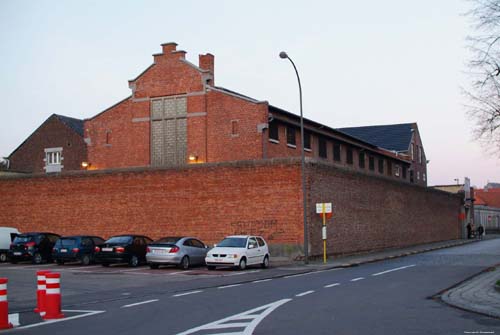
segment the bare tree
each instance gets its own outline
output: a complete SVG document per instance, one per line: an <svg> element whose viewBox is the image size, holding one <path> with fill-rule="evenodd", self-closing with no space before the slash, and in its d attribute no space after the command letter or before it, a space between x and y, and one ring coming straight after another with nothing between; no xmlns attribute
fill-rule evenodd
<svg viewBox="0 0 500 335"><path fill-rule="evenodd" d="M473 19L474 35L468 37L469 44L472 54L472 58L469 64L472 81L470 90L466 90L465 94L469 100L467 107L469 117L475 122L474 133L475 138L481 142L490 151L500 155L500 40L500 0L470 0L474 7L466 14Z"/></svg>

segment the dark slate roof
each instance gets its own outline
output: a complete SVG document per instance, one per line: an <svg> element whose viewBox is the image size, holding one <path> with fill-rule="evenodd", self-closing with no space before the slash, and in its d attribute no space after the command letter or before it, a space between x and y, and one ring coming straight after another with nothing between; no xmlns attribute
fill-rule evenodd
<svg viewBox="0 0 500 335"><path fill-rule="evenodd" d="M378 147L393 151L401 152L408 151L412 136L412 130L415 123L406 123L402 124L382 125L371 126L355 127L337 128L336 130L375 145Z"/></svg>
<svg viewBox="0 0 500 335"><path fill-rule="evenodd" d="M58 119L72 129L82 137L84 136L84 121L79 119L69 117L61 115L55 114L54 114Z"/></svg>

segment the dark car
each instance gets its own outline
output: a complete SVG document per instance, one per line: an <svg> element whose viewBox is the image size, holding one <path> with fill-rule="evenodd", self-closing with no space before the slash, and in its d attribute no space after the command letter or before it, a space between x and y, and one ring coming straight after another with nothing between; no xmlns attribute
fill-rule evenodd
<svg viewBox="0 0 500 335"><path fill-rule="evenodd" d="M10 246L9 255L10 261L14 264L20 261L26 261L30 260L35 264L41 264L43 261L52 262L52 249L57 241L61 236L57 234L44 232L30 232L21 234L16 237L15 238Z"/></svg>
<svg viewBox="0 0 500 335"><path fill-rule="evenodd" d="M101 237L93 236L84 236L81 235L77 236L63 236L57 241L52 251L52 257L55 262L60 265L64 264L65 262L80 261L82 265L88 265L95 260L95 254L100 251L100 249L105 242Z"/></svg>
<svg viewBox="0 0 500 335"><path fill-rule="evenodd" d="M113 263L127 263L131 266L134 267L146 261L147 244L153 241L148 237L140 235L118 235L110 238L104 243L100 251L96 255L96 261L100 263L104 266L108 266Z"/></svg>

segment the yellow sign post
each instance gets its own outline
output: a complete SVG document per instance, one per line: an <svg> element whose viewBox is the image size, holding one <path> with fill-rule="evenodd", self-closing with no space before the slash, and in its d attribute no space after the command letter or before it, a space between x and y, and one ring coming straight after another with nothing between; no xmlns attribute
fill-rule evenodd
<svg viewBox="0 0 500 335"><path fill-rule="evenodd" d="M330 218L332 214L332 203L317 203L316 206L316 213L320 214L322 218L323 222L322 227L323 251L323 261L326 265L327 259L327 255L326 242L327 238L326 225L326 221L327 217Z"/></svg>

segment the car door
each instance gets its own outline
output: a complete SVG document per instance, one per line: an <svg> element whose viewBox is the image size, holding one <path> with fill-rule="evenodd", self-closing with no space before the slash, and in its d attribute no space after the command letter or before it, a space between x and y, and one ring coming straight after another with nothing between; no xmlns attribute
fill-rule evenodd
<svg viewBox="0 0 500 335"><path fill-rule="evenodd" d="M268 254L268 247L266 243L263 238L259 237L256 237L257 241L259 245L259 249L260 259L259 263L263 262L265 255Z"/></svg>
<svg viewBox="0 0 500 335"><path fill-rule="evenodd" d="M259 256L260 252L259 251L259 247L257 241L255 237L250 237L249 239L248 237L247 248L247 264L255 264L259 263Z"/></svg>
<svg viewBox="0 0 500 335"><path fill-rule="evenodd" d="M93 248L93 242L90 238L86 237L82 237L81 242L81 247L82 251L81 254L84 255L88 255L92 254Z"/></svg>
<svg viewBox="0 0 500 335"><path fill-rule="evenodd" d="M186 255L189 257L191 265L192 264L196 264L198 261L198 254L196 253L196 249L193 245L192 243L192 239L186 239L183 243L183 247L185 255Z"/></svg>
<svg viewBox="0 0 500 335"><path fill-rule="evenodd" d="M141 259L145 259L146 251L145 243L143 238L141 237L134 237L133 246L134 254L138 256L140 260Z"/></svg>
<svg viewBox="0 0 500 335"><path fill-rule="evenodd" d="M204 247L206 246L200 241L192 238L191 243L193 247L193 252L196 253L196 264L204 265L205 263L205 257L208 249Z"/></svg>

